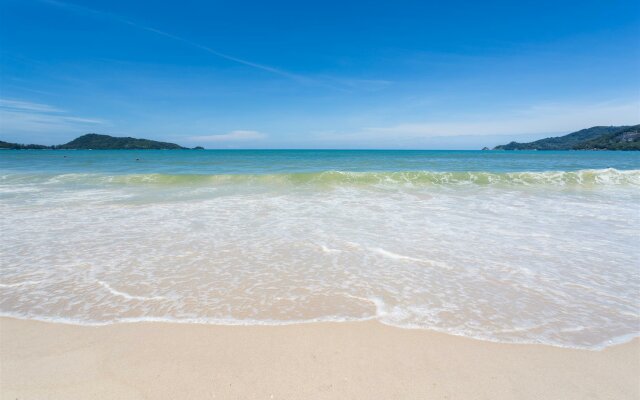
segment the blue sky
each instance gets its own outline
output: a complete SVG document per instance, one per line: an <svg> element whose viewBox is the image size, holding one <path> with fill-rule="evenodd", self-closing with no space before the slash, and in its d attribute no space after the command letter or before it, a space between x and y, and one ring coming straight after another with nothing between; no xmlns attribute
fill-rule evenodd
<svg viewBox="0 0 640 400"><path fill-rule="evenodd" d="M515 140L528 140L565 133L594 125L637 124L640 117L640 1L456 1L246 2L190 1L171 2L20 0L0 0L0 140L52 144L64 143L86 132L149 138L212 148L397 148L474 149Z"/></svg>

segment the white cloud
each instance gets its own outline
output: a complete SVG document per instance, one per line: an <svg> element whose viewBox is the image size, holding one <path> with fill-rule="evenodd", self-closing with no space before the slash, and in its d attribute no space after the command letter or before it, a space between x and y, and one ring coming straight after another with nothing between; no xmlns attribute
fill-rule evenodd
<svg viewBox="0 0 640 400"><path fill-rule="evenodd" d="M63 110L50 105L20 100L8 99L0 99L0 132L14 134L40 132L51 132L74 131L91 128L96 125L100 125L105 123L104 121L92 118L86 118L69 115Z"/></svg>
<svg viewBox="0 0 640 400"><path fill-rule="evenodd" d="M7 109L25 111L56 113L63 112L63 110L57 108L49 105L38 103L17 100L5 99L0 99L0 109Z"/></svg>
<svg viewBox="0 0 640 400"><path fill-rule="evenodd" d="M180 42L224 59L240 64L302 82L312 82L313 80L307 77L289 72L272 66L257 63L224 53L218 51L210 47L170 33L145 25L138 23L115 14L56 0L41 0L45 3L58 7L80 13L82 13L109 19L115 21Z"/></svg>
<svg viewBox="0 0 640 400"><path fill-rule="evenodd" d="M268 136L258 131L248 130L235 130L228 133L222 134L209 135L199 136L193 136L188 139L193 141L206 142L231 142L246 141L259 140L263 139Z"/></svg>
<svg viewBox="0 0 640 400"><path fill-rule="evenodd" d="M392 83L390 81L378 79L358 79L323 77L316 77L298 74L279 68L270 65L262 64L221 52L211 47L165 31L133 21L116 14L57 0L40 0L43 2L53 6L68 10L73 12L91 15L95 17L104 18L134 27L187 45L226 60L286 78L290 79L302 84L313 85L329 88L336 90L348 90L353 89L369 91L375 91L380 90Z"/></svg>
<svg viewBox="0 0 640 400"><path fill-rule="evenodd" d="M487 115L458 115L447 121L411 122L379 127L366 127L351 133L334 133L322 135L322 139L327 141L362 142L371 140L392 143L397 140L416 140L440 137L500 135L553 134L561 134L598 125L614 125L637 124L640 119L640 99L624 101L615 101L587 104L545 104L533 105L525 109L497 111Z"/></svg>

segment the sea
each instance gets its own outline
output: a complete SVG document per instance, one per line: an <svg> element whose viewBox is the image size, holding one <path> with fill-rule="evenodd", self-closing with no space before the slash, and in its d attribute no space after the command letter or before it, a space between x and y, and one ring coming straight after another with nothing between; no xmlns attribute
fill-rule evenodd
<svg viewBox="0 0 640 400"><path fill-rule="evenodd" d="M231 150L115 151L30 150L0 152L0 316L86 325L147 321L234 325L276 325L315 322L376 320L400 328L429 330L495 342L543 344L562 347L598 350L640 335L640 152L576 151L433 151Z"/></svg>

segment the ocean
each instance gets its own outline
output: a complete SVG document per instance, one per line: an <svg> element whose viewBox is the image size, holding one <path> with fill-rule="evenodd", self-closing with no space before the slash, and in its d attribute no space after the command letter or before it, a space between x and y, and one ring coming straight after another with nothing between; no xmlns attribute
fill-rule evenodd
<svg viewBox="0 0 640 400"><path fill-rule="evenodd" d="M91 325L141 321L251 325L375 319L400 328L425 329L504 343L535 343L574 348L599 349L640 335L640 153L632 152L243 150L163 151L0 151L0 316Z"/></svg>

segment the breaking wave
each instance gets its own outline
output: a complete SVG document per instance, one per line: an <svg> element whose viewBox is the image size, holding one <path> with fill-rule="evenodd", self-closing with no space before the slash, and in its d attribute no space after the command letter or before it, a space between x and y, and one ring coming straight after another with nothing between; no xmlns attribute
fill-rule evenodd
<svg viewBox="0 0 640 400"><path fill-rule="evenodd" d="M365 186L370 185L414 185L418 186L437 185L514 185L518 186L527 185L577 186L602 185L629 185L640 186L640 170L620 170L609 168L572 171L512 172L500 173L476 171L462 172L410 171L384 172L356 172L332 171L300 173L266 174L128 174L118 175L84 174L37 175L19 174L4 175L0 179L0 184L71 184L147 185L170 186L206 186L235 185L318 186L333 187L347 185Z"/></svg>

